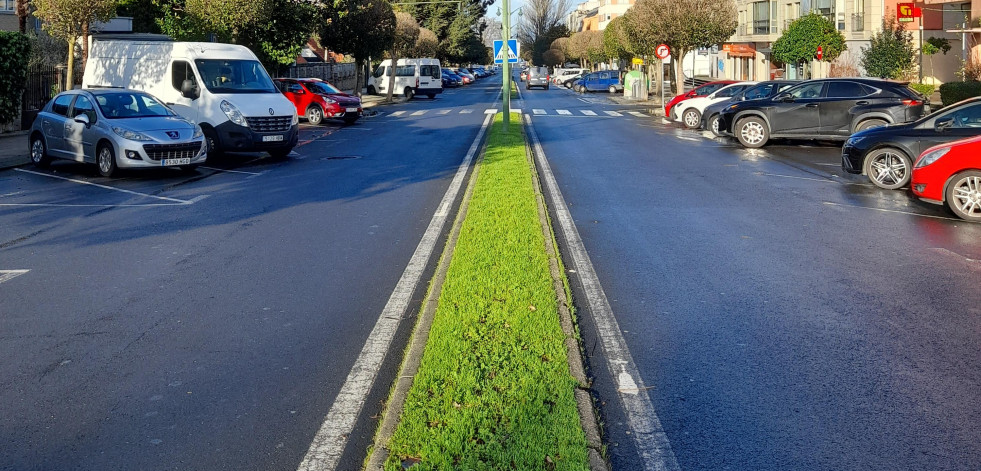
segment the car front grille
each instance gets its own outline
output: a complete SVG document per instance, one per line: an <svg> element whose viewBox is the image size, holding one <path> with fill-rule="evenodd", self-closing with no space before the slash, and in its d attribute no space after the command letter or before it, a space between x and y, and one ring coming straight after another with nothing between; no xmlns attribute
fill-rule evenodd
<svg viewBox="0 0 981 471"><path fill-rule="evenodd" d="M163 159L194 158L200 150L202 146L201 141L183 144L147 144L143 146L146 153L151 160L155 161L159 161Z"/></svg>
<svg viewBox="0 0 981 471"><path fill-rule="evenodd" d="M270 117L246 117L247 125L253 130L260 133L279 132L286 132L291 128L292 122L292 116L272 116Z"/></svg>

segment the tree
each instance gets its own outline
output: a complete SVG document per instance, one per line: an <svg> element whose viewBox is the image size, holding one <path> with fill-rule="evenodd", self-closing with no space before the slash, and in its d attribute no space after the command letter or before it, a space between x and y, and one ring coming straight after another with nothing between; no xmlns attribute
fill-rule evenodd
<svg viewBox="0 0 981 471"><path fill-rule="evenodd" d="M368 58L380 56L393 41L396 19L391 6L387 0L341 0L335 2L332 8L322 9L320 33L321 42L335 51L349 54L354 57L356 65L356 84L355 94L360 95L363 81L362 71ZM371 25L370 29L364 25Z"/></svg>
<svg viewBox="0 0 981 471"><path fill-rule="evenodd" d="M541 63L543 53L549 49L551 42L560 37L568 36L568 28L564 26L563 21L571 6L570 0L528 0L522 8L522 15L515 26L516 36L525 51L531 51L532 62L536 64Z"/></svg>
<svg viewBox="0 0 981 471"><path fill-rule="evenodd" d="M952 48L947 38L939 38L931 36L921 47L922 52L928 56L930 61L931 73L935 73L935 69L932 60L932 56L941 51L945 56L947 53Z"/></svg>
<svg viewBox="0 0 981 471"><path fill-rule="evenodd" d="M607 57L612 59L625 60L630 60L633 56L630 50L630 46L629 37L626 28L624 15L614 19L608 24L603 33L604 50Z"/></svg>
<svg viewBox="0 0 981 471"><path fill-rule="evenodd" d="M264 21L268 16L271 5L269 0L186 0L185 9L188 14L197 18L207 27L209 31L217 34L221 38L235 43L245 27L251 24L258 24Z"/></svg>
<svg viewBox="0 0 981 471"><path fill-rule="evenodd" d="M23 34L27 34L27 19L30 13L29 9L30 7L29 0L16 0L15 5L15 11L18 18L19 31Z"/></svg>
<svg viewBox="0 0 981 471"><path fill-rule="evenodd" d="M548 49L543 55L543 65L548 66L559 66L564 63L565 59L564 53L557 49Z"/></svg>
<svg viewBox="0 0 981 471"><path fill-rule="evenodd" d="M35 16L43 21L43 28L51 35L67 41L68 47L68 64L66 88L72 88L74 81L74 72L75 50L77 39L82 38L82 63L83 67L87 59L88 49L88 36L91 23L95 21L106 21L114 15L116 6L116 0L32 0L35 7Z"/></svg>
<svg viewBox="0 0 981 471"><path fill-rule="evenodd" d="M439 51L439 41L435 34L430 30L426 28L420 28L418 37L414 46L412 54L415 57L436 57Z"/></svg>
<svg viewBox="0 0 981 471"><path fill-rule="evenodd" d="M241 43L247 46L256 53L262 63L271 70L281 69L295 62L314 30L317 17L317 10L315 6L303 0L272 0L268 18L256 23L242 31L239 39Z"/></svg>
<svg viewBox="0 0 981 471"><path fill-rule="evenodd" d="M915 69L913 38L912 33L907 31L892 16L883 20L882 29L871 37L869 47L862 49L862 55L861 64L870 76L883 78L902 79L908 78Z"/></svg>
<svg viewBox="0 0 981 471"><path fill-rule="evenodd" d="M635 16L630 20L636 24L635 29L645 30L653 37L659 38L672 49L677 77L683 77L681 58L691 51L701 47L708 47L724 42L736 32L737 22L735 2L720 2L716 0L638 0L632 9ZM684 92L684 81L678 80L676 86L679 94ZM631 36L632 42L635 37Z"/></svg>
<svg viewBox="0 0 981 471"><path fill-rule="evenodd" d="M30 58L31 43L26 35L18 32L12 32L0 31L0 77L4 77L0 82L0 125L12 122L20 116L21 99L26 81L28 65Z"/></svg>
<svg viewBox="0 0 981 471"><path fill-rule="evenodd" d="M420 32L420 28L416 20L411 14L400 11L395 12L396 19L393 40L389 50L389 56L392 65L389 69L390 79L387 98L388 102L392 100L396 84L397 68L398 70L397 62L399 58L407 55L415 44Z"/></svg>
<svg viewBox="0 0 981 471"><path fill-rule="evenodd" d="M772 57L776 62L784 64L801 64L815 60L818 46L822 48L822 61L831 63L847 48L844 38L833 22L824 16L812 13L793 21L777 41L772 44Z"/></svg>

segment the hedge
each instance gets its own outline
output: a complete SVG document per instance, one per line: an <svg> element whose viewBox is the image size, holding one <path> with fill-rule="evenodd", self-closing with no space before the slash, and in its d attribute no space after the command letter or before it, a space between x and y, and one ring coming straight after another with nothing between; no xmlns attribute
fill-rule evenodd
<svg viewBox="0 0 981 471"><path fill-rule="evenodd" d="M12 122L19 117L19 109L26 80L27 70L31 47L30 41L26 35L18 32L8 32L0 31L0 77L4 77L0 82L0 125Z"/></svg>
<svg viewBox="0 0 981 471"><path fill-rule="evenodd" d="M977 96L981 96L981 82L977 81L969 81L967 82L950 82L941 85L939 89L943 106L947 106L965 99Z"/></svg>

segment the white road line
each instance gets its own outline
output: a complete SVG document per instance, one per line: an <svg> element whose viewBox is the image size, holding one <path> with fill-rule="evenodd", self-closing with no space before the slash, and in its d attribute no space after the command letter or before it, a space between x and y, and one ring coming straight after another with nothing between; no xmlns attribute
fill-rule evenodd
<svg viewBox="0 0 981 471"><path fill-rule="evenodd" d="M614 111L604 111L604 113L610 116L619 117L623 116L622 115L621 113Z"/></svg>
<svg viewBox="0 0 981 471"><path fill-rule="evenodd" d="M525 124L542 177L553 202L555 218L568 244L573 264L578 274L607 359L607 366L612 377L616 378L618 395L624 407L632 437L644 470L669 471L679 471L680 469L667 436L661 424L630 352L571 215L565 203L533 126L531 119L526 118Z"/></svg>
<svg viewBox="0 0 981 471"><path fill-rule="evenodd" d="M229 173L234 173L245 174L254 176L258 176L263 174L266 172L258 172L260 173L235 170L225 169L202 166L198 168L201 168L220 172Z"/></svg>
<svg viewBox="0 0 981 471"><path fill-rule="evenodd" d="M469 114L473 112L475 110L471 109L462 109L460 112L460 114Z"/></svg>
<svg viewBox="0 0 981 471"><path fill-rule="evenodd" d="M597 116L597 113L593 112L595 111L587 110L580 110L583 115L590 116Z"/></svg>
<svg viewBox="0 0 981 471"><path fill-rule="evenodd" d="M881 212L909 215L914 216L935 219L947 220L961 222L962 222L962 219L949 217L924 214L920 214L912 212L899 210L894 210L882 208L877 208L864 206L852 205L824 201L823 204L831 206L834 206L846 208L863 209Z"/></svg>
<svg viewBox="0 0 981 471"><path fill-rule="evenodd" d="M85 185L89 185L101 188L120 192L135 195L183 204L191 204L188 201L166 197L162 197L113 187L75 179L67 178L19 168L15 168L16 171L28 173L72 182Z"/></svg>
<svg viewBox="0 0 981 471"><path fill-rule="evenodd" d="M23 269L21 270L0 270L0 283L2 283L31 271L27 269Z"/></svg>
<svg viewBox="0 0 981 471"><path fill-rule="evenodd" d="M497 109L495 108L491 108L489 109L485 109L484 113L486 114L490 114L492 115L497 113Z"/></svg>
<svg viewBox="0 0 981 471"><path fill-rule="evenodd" d="M548 113L543 109L533 109L533 114L536 115L545 115Z"/></svg>
<svg viewBox="0 0 981 471"><path fill-rule="evenodd" d="M400 111L392 112L390 116L400 116L406 113L405 109Z"/></svg>
<svg viewBox="0 0 981 471"><path fill-rule="evenodd" d="M556 110L559 115L569 115L573 114L568 110L561 109L557 110Z"/></svg>
<svg viewBox="0 0 981 471"><path fill-rule="evenodd" d="M449 114L452 110L448 109L444 109L446 110L440 110L438 113L438 114L443 115Z"/></svg>
<svg viewBox="0 0 981 471"><path fill-rule="evenodd" d="M848 182L841 182L829 179L814 178L788 175L767 173L765 172L756 172L758 175L765 176L775 177L804 180L836 184L851 184Z"/></svg>
<svg viewBox="0 0 981 471"><path fill-rule="evenodd" d="M510 113L516 113L520 114L522 113L522 109L518 108L510 108Z"/></svg>
<svg viewBox="0 0 981 471"><path fill-rule="evenodd" d="M700 142L702 141L700 139L684 136L674 136L677 137L679 139L691 141Z"/></svg>
<svg viewBox="0 0 981 471"><path fill-rule="evenodd" d="M410 116L420 116L425 114L429 110L420 110L410 114Z"/></svg>
<svg viewBox="0 0 981 471"><path fill-rule="evenodd" d="M630 111L627 113L636 117L646 117L648 116L640 112L634 111Z"/></svg>
<svg viewBox="0 0 981 471"><path fill-rule="evenodd" d="M440 240L439 236L452 211L452 205L460 192L472 160L477 152L481 141L494 116L488 114L434 215L427 229L378 319L358 357L298 469L300 471L332 471L336 469L339 460L383 360L387 354L393 337L408 308L413 292L421 281L424 270Z"/></svg>

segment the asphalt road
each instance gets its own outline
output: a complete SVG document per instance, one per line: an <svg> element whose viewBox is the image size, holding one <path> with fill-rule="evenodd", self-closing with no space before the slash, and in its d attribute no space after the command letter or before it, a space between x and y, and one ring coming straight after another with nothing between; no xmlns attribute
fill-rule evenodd
<svg viewBox="0 0 981 471"><path fill-rule="evenodd" d="M529 114L664 429L681 470L883 469L975 470L981 468L981 354L981 296L977 290L981 272L981 226L953 219L939 207L911 200L907 192L878 190L861 177L842 173L837 144L777 142L758 151L652 120L632 117L600 94L582 96L555 88L523 91L522 110ZM570 273L612 462L616 470L643 469L623 411L576 273Z"/></svg>
<svg viewBox="0 0 981 471"><path fill-rule="evenodd" d="M29 270L18 276L0 276L0 470L113 469L296 470L471 144L500 90L496 80L444 93L435 100L417 99L351 125L302 126L300 145L286 162L255 155L234 156L187 174L174 170L124 173L121 178L103 179L90 166L58 161L45 171L31 168L0 170L0 270ZM425 281L417 291L337 469L357 469L362 463L425 287Z"/></svg>

